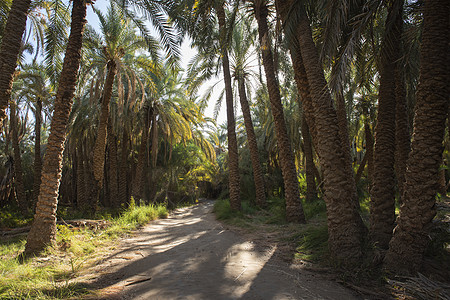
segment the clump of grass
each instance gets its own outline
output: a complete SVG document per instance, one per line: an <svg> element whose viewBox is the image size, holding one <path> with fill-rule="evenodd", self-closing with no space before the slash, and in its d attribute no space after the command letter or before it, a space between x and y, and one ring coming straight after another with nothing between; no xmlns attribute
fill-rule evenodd
<svg viewBox="0 0 450 300"><path fill-rule="evenodd" d="M320 199L317 199L317 200L310 202L305 201L303 204L304 214L305 212L305 218L308 220L315 218L325 218L326 216L326 205L324 201Z"/></svg>
<svg viewBox="0 0 450 300"><path fill-rule="evenodd" d="M305 260L316 262L326 260L328 253L328 232L326 224L318 224L320 225L309 226L305 226L304 230L300 231L297 237L298 245L296 251L295 258Z"/></svg>
<svg viewBox="0 0 450 300"><path fill-rule="evenodd" d="M22 237L0 242L0 299L65 299L78 296L86 292L85 288L82 284L70 281L78 274L99 260L104 254L112 248L112 241L118 237L154 219L167 217L168 213L166 206L156 205L135 205L133 200L131 205L117 217L111 219L109 228L94 231L82 228L73 228L63 225L58 225L57 238L57 246L49 249L40 257L31 258L24 261L20 260L20 253L24 250L26 238Z"/></svg>

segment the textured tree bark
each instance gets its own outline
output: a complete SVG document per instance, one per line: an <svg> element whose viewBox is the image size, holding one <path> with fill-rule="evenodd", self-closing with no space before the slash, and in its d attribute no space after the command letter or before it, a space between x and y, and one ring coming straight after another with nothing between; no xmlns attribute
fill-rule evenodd
<svg viewBox="0 0 450 300"><path fill-rule="evenodd" d="M395 73L397 62L400 57L400 37L401 31L398 24L401 22L402 6L400 3L404 0L396 0L388 3L388 14L386 22L386 32L381 48L380 84L379 88L377 124L375 128L374 160L374 171L371 192L370 215L370 238L372 242L382 249L387 249L394 225L395 215L395 173L394 171L395 131L396 96ZM392 21L393 26L389 26Z"/></svg>
<svg viewBox="0 0 450 300"><path fill-rule="evenodd" d="M222 64L224 76L226 105L227 111L227 131L228 143L229 183L230 203L232 210L241 210L240 186L239 162L237 141L235 129L235 121L233 105L233 97L230 71L228 54L226 44L226 25L225 12L223 7L223 3L217 4L216 11L219 23L220 43L222 58Z"/></svg>
<svg viewBox="0 0 450 300"><path fill-rule="evenodd" d="M373 178L373 167L374 169L373 162L373 147L374 145L372 132L368 121L367 118L364 122L365 137L366 145L366 152L365 156L367 156L367 160L368 176L369 182L372 182Z"/></svg>
<svg viewBox="0 0 450 300"><path fill-rule="evenodd" d="M119 192L119 204L124 204L128 202L127 181L128 166L127 165L129 151L128 147L129 141L129 136L126 128L123 128L121 144L121 156L119 174L119 184L118 188Z"/></svg>
<svg viewBox="0 0 450 300"><path fill-rule="evenodd" d="M150 109L148 105L143 108L144 114L143 118L144 120L142 129L141 142L139 150L137 166L136 167L136 171L132 188L132 195L134 199L138 202L143 196L143 192L144 172L145 163L147 155L148 134L149 128L149 120L152 119L153 109Z"/></svg>
<svg viewBox="0 0 450 300"><path fill-rule="evenodd" d="M405 82L404 82L402 66L397 62L395 73L395 82L396 86L395 90L396 104L396 112L395 119L396 123L395 136L395 171L397 180L399 195L398 199L400 203L404 191L403 187L405 181L406 165L409 153L411 149L411 141L408 116L408 108L406 98ZM398 25L401 26L402 22Z"/></svg>
<svg viewBox="0 0 450 300"><path fill-rule="evenodd" d="M86 192L86 180L85 176L86 174L84 161L85 157L83 154L82 147L82 143L80 142L77 148L77 170L76 174L77 180L77 206L79 209L88 205L87 202L88 200Z"/></svg>
<svg viewBox="0 0 450 300"><path fill-rule="evenodd" d="M114 60L110 60L107 65L107 74L104 87L99 124L97 132L97 135L94 147L94 155L93 166L94 176L96 183L95 187L96 189L94 196L96 195L96 200L91 204L93 205L92 209L95 210L103 184L106 146L108 132L107 128L109 116L110 107L110 103L114 81L115 76L117 71L117 67Z"/></svg>
<svg viewBox="0 0 450 300"><path fill-rule="evenodd" d="M367 163L368 158L367 151L366 153L363 158L363 159L360 164L357 170L357 172L355 176L355 183L358 184L361 178L364 171L365 167Z"/></svg>
<svg viewBox="0 0 450 300"><path fill-rule="evenodd" d="M11 91L20 50L22 40L22 36L25 30L28 11L30 6L31 0L13 0L6 24L0 47L0 130L1 130L6 114L6 108L8 107L8 103L11 97Z"/></svg>
<svg viewBox="0 0 450 300"><path fill-rule="evenodd" d="M42 106L42 101L39 96L36 100L35 123L35 134L34 157L34 171L33 192L32 199L34 207L38 201L39 189L41 181L41 169L42 169L41 150L40 146L41 140L41 128Z"/></svg>
<svg viewBox="0 0 450 300"><path fill-rule="evenodd" d="M436 213L435 206L435 197L438 185L438 170L442 160L443 143L449 100L449 92L450 72L448 64L449 42L449 18L450 2L446 0L426 0L423 12L423 26L421 50L421 62L419 83L416 96L417 101L415 108L414 128L410 154L407 163L406 179L404 187L403 201L392 238L389 244L389 249L384 260L385 268L397 274L414 274L420 269L424 252L429 242L429 228Z"/></svg>
<svg viewBox="0 0 450 300"><path fill-rule="evenodd" d="M362 222L355 204L357 200L356 190L353 179L353 172L342 151L342 144L339 134L339 129L337 117L327 85L312 36L309 20L302 6L294 8L302 15L298 24L294 24L297 36L291 39L291 57L295 65L303 64L306 72L310 90L311 102L303 106L308 124L310 124L309 116L314 114L314 130L317 134L315 143L319 157L324 179L324 197L327 207L328 230L329 236L328 240L330 252L335 258L345 264L350 265L358 263L362 255L361 250L361 241L363 230L361 226ZM289 16L292 6L299 4L288 0L278 0L276 3L278 12L284 22L284 26L292 21ZM306 99L302 99L304 104Z"/></svg>
<svg viewBox="0 0 450 300"><path fill-rule="evenodd" d="M56 212L58 200L58 190L61 178L63 153L66 134L66 130L70 112L72 107L81 55L82 40L84 29L86 22L86 2L82 0L73 0L71 28L62 70L60 77L59 84L55 100L54 110L45 158L42 171L40 191L34 219L31 229L27 237L27 242L25 250L25 255L36 254L44 250L46 246L54 245L56 234Z"/></svg>
<svg viewBox="0 0 450 300"><path fill-rule="evenodd" d="M290 222L304 223L306 222L302 206L299 195L297 173L294 159L287 131L278 83L276 77L271 48L269 40L267 20L268 10L266 5L263 1L255 0L255 13L258 25L259 38L263 60L263 66L265 72L271 107L275 128L279 155L284 183L286 204L286 219Z"/></svg>
<svg viewBox="0 0 450 300"><path fill-rule="evenodd" d="M28 208L23 179L23 172L22 165L21 152L19 142L18 132L19 124L17 114L17 107L15 102L11 100L10 105L10 122L12 137L12 142L14 158L14 183L17 201L20 209L23 214L26 215L28 214Z"/></svg>
<svg viewBox="0 0 450 300"><path fill-rule="evenodd" d="M239 95L241 107L244 119L245 128L246 130L251 159L253 171L253 175L255 184L256 200L256 204L261 207L266 207L266 200L264 180L263 173L261 166L255 133L252 120L251 115L249 104L247 98L244 79L241 75L238 79L239 91Z"/></svg>
<svg viewBox="0 0 450 300"><path fill-rule="evenodd" d="M117 138L113 131L111 123L111 118L109 118L108 123L108 164L110 180L109 181L109 189L110 203L113 207L117 207L121 204L119 202L118 181L118 173L117 150Z"/></svg>
<svg viewBox="0 0 450 300"><path fill-rule="evenodd" d="M317 193L314 172L314 167L313 152L310 134L308 125L305 116L302 119L301 129L303 140L304 147L305 163L305 170L307 189L306 196L306 200L311 202L317 198Z"/></svg>

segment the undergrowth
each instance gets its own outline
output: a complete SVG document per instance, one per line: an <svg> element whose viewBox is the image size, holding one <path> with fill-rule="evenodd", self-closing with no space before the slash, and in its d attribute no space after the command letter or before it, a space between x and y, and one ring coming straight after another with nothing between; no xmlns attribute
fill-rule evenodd
<svg viewBox="0 0 450 300"><path fill-rule="evenodd" d="M84 270L93 265L103 257L106 253L114 248L112 241L138 227L147 223L152 220L167 217L168 212L165 206L157 205L146 205L138 206L132 201L129 207L117 217L108 219L109 225L106 229L92 230L84 228L74 228L64 225L58 225L57 238L57 247L48 248L42 256L32 258L22 261L20 255L24 249L26 241L24 237L20 237L0 242L0 299L62 299L73 298L86 292L86 288L82 283L78 283L73 280Z"/></svg>

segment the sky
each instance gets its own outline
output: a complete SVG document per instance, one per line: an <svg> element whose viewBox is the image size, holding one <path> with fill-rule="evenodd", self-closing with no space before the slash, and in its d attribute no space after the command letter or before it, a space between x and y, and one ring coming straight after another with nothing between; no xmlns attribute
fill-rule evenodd
<svg viewBox="0 0 450 300"><path fill-rule="evenodd" d="M185 39L181 46L181 68L186 69L189 62L192 58L197 52L196 50L190 47L190 43L188 39ZM212 118L213 116L214 105L216 101L219 96L220 88L220 84L215 90L211 98L207 108L205 111L205 115ZM87 21L94 29L99 30L98 25L99 21L91 6L88 6L87 13ZM102 12L106 12L109 2L108 0L96 0L94 3L94 7ZM218 125L226 122L226 118L225 101L223 101L217 120ZM209 86L221 79L222 78L216 78L208 82L206 82L201 88L199 92L199 96L202 96ZM148 24L150 31L155 33L155 38L158 34L152 29L150 21Z"/></svg>

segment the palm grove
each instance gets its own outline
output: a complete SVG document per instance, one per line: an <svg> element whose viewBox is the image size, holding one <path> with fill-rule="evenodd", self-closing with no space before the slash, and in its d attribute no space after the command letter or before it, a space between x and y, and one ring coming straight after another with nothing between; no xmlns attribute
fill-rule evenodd
<svg viewBox="0 0 450 300"><path fill-rule="evenodd" d="M93 2L85 0L61 1L2 0L0 20L0 110L2 166L1 205L6 209L16 209L25 215L35 213L25 252L36 254L55 242L57 202L90 216L103 207L119 208L134 198L146 202L165 201L172 204L202 196L227 196L233 210L241 210L241 200L250 200L262 209L268 205L267 199L276 196L285 198L286 221L306 223L301 201L322 201L326 202L329 252L335 260L351 267L363 260L366 240L381 250L383 268L399 274L411 274L420 270L435 210L436 194L446 194L445 171L449 90L449 2L445 0L405 1L293 1L289 0L226 2L209 0L191 1L112 1L106 11L99 11ZM216 111L225 98L227 123L216 128L213 120L203 115L213 88L200 94L201 86L213 78L220 78L221 90ZM179 66L181 37L189 37L197 53L183 73ZM86 23L86 11L90 4L99 18L99 30ZM361 217L360 202L370 196L370 215Z"/></svg>

